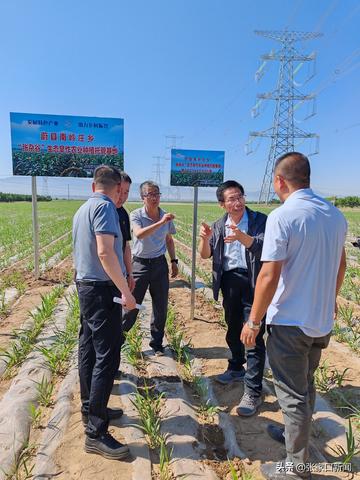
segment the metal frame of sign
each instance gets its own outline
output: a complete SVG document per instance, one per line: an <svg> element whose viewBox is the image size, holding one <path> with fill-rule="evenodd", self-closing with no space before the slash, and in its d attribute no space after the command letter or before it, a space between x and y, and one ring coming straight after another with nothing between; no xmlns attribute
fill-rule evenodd
<svg viewBox="0 0 360 480"><path fill-rule="evenodd" d="M194 189L193 212L192 247L191 286L190 320L194 320L195 316L195 301L196 279L196 250L198 211L198 187L201 186L207 187L212 186L217 186L223 182L224 170L224 159L225 153L221 151L191 150L181 149L171 149L171 163L170 184L173 186L192 186Z"/></svg>

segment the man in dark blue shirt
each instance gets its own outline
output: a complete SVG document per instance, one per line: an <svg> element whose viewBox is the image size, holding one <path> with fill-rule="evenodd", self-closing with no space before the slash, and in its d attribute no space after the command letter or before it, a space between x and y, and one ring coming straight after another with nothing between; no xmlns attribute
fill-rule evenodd
<svg viewBox="0 0 360 480"><path fill-rule="evenodd" d="M256 280L261 267L260 261L266 221L266 215L249 209L245 204L245 195L243 186L236 181L230 180L219 185L216 192L219 205L225 210L225 215L214 223L212 228L204 222L200 229L200 237L199 252L202 258L213 258L213 293L216 301L221 290L223 298L223 304L227 329L226 339L231 353L227 370L216 377L217 381L225 385L234 382L244 381L244 394L237 408L238 416L250 416L256 413L262 402L262 382L265 358L265 347L263 336L265 328L262 324L255 346L246 350L240 339L240 335L244 326L248 324ZM246 361L248 369L243 368Z"/></svg>

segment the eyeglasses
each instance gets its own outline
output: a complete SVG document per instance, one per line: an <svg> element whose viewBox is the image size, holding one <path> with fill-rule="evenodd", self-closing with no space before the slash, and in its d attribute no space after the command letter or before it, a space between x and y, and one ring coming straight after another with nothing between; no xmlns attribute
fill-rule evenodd
<svg viewBox="0 0 360 480"><path fill-rule="evenodd" d="M245 199L246 195L245 194L241 194L235 197L231 197L224 201L226 202L223 203L234 204L239 201L239 202Z"/></svg>
<svg viewBox="0 0 360 480"><path fill-rule="evenodd" d="M143 194L143 197L157 198L161 196L163 194L159 192L155 193L156 192L151 192L149 193Z"/></svg>

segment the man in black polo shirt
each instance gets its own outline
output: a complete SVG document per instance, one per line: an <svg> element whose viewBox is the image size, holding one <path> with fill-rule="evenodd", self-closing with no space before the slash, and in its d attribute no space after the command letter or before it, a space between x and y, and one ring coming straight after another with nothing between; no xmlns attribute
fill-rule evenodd
<svg viewBox="0 0 360 480"><path fill-rule="evenodd" d="M119 199L116 205L119 218L120 227L123 239L123 246L122 244L124 261L127 274L127 278L128 284L130 291L134 291L135 283L132 272L131 249L130 245L131 237L131 233L129 216L126 210L123 206L127 200L129 195L130 186L132 181L129 175L124 172L120 172L121 178L121 187Z"/></svg>

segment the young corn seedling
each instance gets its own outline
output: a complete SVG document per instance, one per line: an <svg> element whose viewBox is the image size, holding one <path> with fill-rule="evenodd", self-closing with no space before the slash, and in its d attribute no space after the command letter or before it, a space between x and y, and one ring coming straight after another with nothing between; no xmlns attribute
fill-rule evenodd
<svg viewBox="0 0 360 480"><path fill-rule="evenodd" d="M42 302L35 312L30 314L34 322L32 327L26 330L19 330L14 332L15 338L8 350L0 352L0 355L4 357L7 364L5 376L10 377L14 374L16 368L24 361L28 354L32 349L37 338L45 324L51 317L57 304L58 299L62 294L65 288L61 287L55 287L49 294L41 296Z"/></svg>
<svg viewBox="0 0 360 480"><path fill-rule="evenodd" d="M325 393L330 391L333 387L341 387L345 381L349 379L346 378L346 374L349 369L350 368L346 368L341 372L334 368L330 369L330 367L325 360L318 368L315 372L315 384L317 389Z"/></svg>
<svg viewBox="0 0 360 480"><path fill-rule="evenodd" d="M356 321L355 325L351 326L350 329L350 333L348 339L347 337L347 342L349 346L353 351L358 352L360 349L360 330L359 319L357 318L354 320Z"/></svg>
<svg viewBox="0 0 360 480"><path fill-rule="evenodd" d="M317 369L315 372L314 377L316 388L318 390L326 393L331 388L330 379L329 368L326 361L324 361Z"/></svg>
<svg viewBox="0 0 360 480"><path fill-rule="evenodd" d="M197 409L198 414L204 421L211 422L213 421L215 416L221 410L220 407L213 405L209 396L208 386L204 379L200 376L196 376L192 384L196 395L199 399L200 404Z"/></svg>
<svg viewBox="0 0 360 480"><path fill-rule="evenodd" d="M342 372L338 371L336 368L332 371L333 381L334 382L336 387L342 387L345 380L346 381L350 379L346 378L346 373L351 369L349 368L345 368Z"/></svg>
<svg viewBox="0 0 360 480"><path fill-rule="evenodd" d="M32 403L30 403L28 408L29 410L29 414L33 428L37 429L38 428L40 427L42 414L41 409Z"/></svg>
<svg viewBox="0 0 360 480"><path fill-rule="evenodd" d="M169 345L170 347L173 351L175 355L176 360L180 363L183 363L189 353L191 347L190 342L185 342L183 332L179 331L177 331L169 340Z"/></svg>
<svg viewBox="0 0 360 480"><path fill-rule="evenodd" d="M142 351L142 343L145 333L141 330L139 322L136 322L131 330L125 334L126 341L123 346L122 349L125 355L127 362L139 370L143 366L144 362L144 357Z"/></svg>
<svg viewBox="0 0 360 480"><path fill-rule="evenodd" d="M346 342L348 337L347 333L346 328L342 327L337 320L334 323L333 330L332 332L338 342L343 343L345 343Z"/></svg>
<svg viewBox="0 0 360 480"><path fill-rule="evenodd" d="M54 390L54 384L50 381L47 380L45 376L44 375L41 381L42 382L37 382L37 386L38 400L39 404L45 407L49 407L53 404L53 400L52 398Z"/></svg>
<svg viewBox="0 0 360 480"><path fill-rule="evenodd" d="M6 377L10 377L14 373L14 369L20 365L26 357L29 352L30 352L32 347L32 343L28 341L25 336L24 338L20 337L12 345L8 350L2 350L0 354L4 359L6 363Z"/></svg>
<svg viewBox="0 0 360 480"><path fill-rule="evenodd" d="M353 318L354 310L349 304L345 305L339 305L338 308L338 314L342 320L343 320L347 327L351 327Z"/></svg>
<svg viewBox="0 0 360 480"><path fill-rule="evenodd" d="M231 480L241 480L242 477L239 477L238 473L235 468L234 464L229 460L228 461L231 476Z"/></svg>
<svg viewBox="0 0 360 480"><path fill-rule="evenodd" d="M171 337L176 333L175 318L175 312L172 306L170 305L169 304L166 322L166 332L169 337Z"/></svg>
<svg viewBox="0 0 360 480"><path fill-rule="evenodd" d="M0 292L0 316L7 316L7 315L9 311L8 307L6 303L5 293L5 289L1 289Z"/></svg>
<svg viewBox="0 0 360 480"><path fill-rule="evenodd" d="M226 478L230 480L254 480L253 474L249 472L246 472L242 463L238 462L236 463L228 459L229 471L230 469L229 473Z"/></svg>
<svg viewBox="0 0 360 480"><path fill-rule="evenodd" d="M136 427L141 429L146 436L150 448L153 449L160 447L163 438L160 432L161 426L161 410L164 397L164 393L157 395L151 393L149 387L146 385L141 391L138 390L131 401L139 414L141 425L133 425Z"/></svg>
<svg viewBox="0 0 360 480"><path fill-rule="evenodd" d="M183 332L179 328L175 322L175 313L172 307L170 307L168 313L167 318L166 329L167 337L169 342L169 346L174 353L176 360L180 363L184 363L188 357L191 347L191 343L185 341Z"/></svg>
<svg viewBox="0 0 360 480"><path fill-rule="evenodd" d="M35 455L36 447L35 445L30 445L27 443L22 450L19 455L14 454L14 463L12 469L8 472L6 472L0 467L5 476L5 480L28 480L33 479L33 471L35 466L34 464L30 465L29 464L34 456Z"/></svg>
<svg viewBox="0 0 360 480"><path fill-rule="evenodd" d="M162 435L161 438L161 443L159 449L159 459L160 479L158 480L171 480L172 478L172 474L170 468L170 463L173 451L173 448L169 449L167 446L166 441L166 437Z"/></svg>
<svg viewBox="0 0 360 480"><path fill-rule="evenodd" d="M59 359L59 355L57 350L52 346L50 347L40 346L36 349L44 356L46 365L50 370L53 375L59 375L64 372L63 371L64 367L63 362Z"/></svg>
<svg viewBox="0 0 360 480"><path fill-rule="evenodd" d="M18 291L21 296L24 292L26 288L26 284L25 280L23 276L19 271L15 271L15 272L10 273L3 276L2 280L2 284L4 288L13 287L15 287Z"/></svg>
<svg viewBox="0 0 360 480"><path fill-rule="evenodd" d="M349 416L355 424L357 430L360 430L360 407L356 405L349 403L348 406L349 411L350 409L350 414Z"/></svg>
<svg viewBox="0 0 360 480"><path fill-rule="evenodd" d="M215 406L212 404L210 398L205 401L202 400L197 410L198 415L202 418L204 419L204 421L212 423L214 420L215 416L219 413L221 407Z"/></svg>
<svg viewBox="0 0 360 480"><path fill-rule="evenodd" d="M77 296L73 295L67 301L70 309L66 319L65 330L56 330L56 339L51 347L40 346L38 349L43 355L45 357L46 363L53 375L64 375L67 371L70 357L76 345L79 325L79 306Z"/></svg>
<svg viewBox="0 0 360 480"><path fill-rule="evenodd" d="M355 437L353 433L351 421L349 418L348 425L348 430L346 433L346 447L339 445L335 448L330 448L334 453L340 457L340 461L344 464L348 464L351 463L352 459L360 453L359 445L358 445Z"/></svg>
<svg viewBox="0 0 360 480"><path fill-rule="evenodd" d="M196 376L194 375L193 370L193 365L191 360L189 354L185 352L183 363L182 376L184 380L191 384L194 382Z"/></svg>

